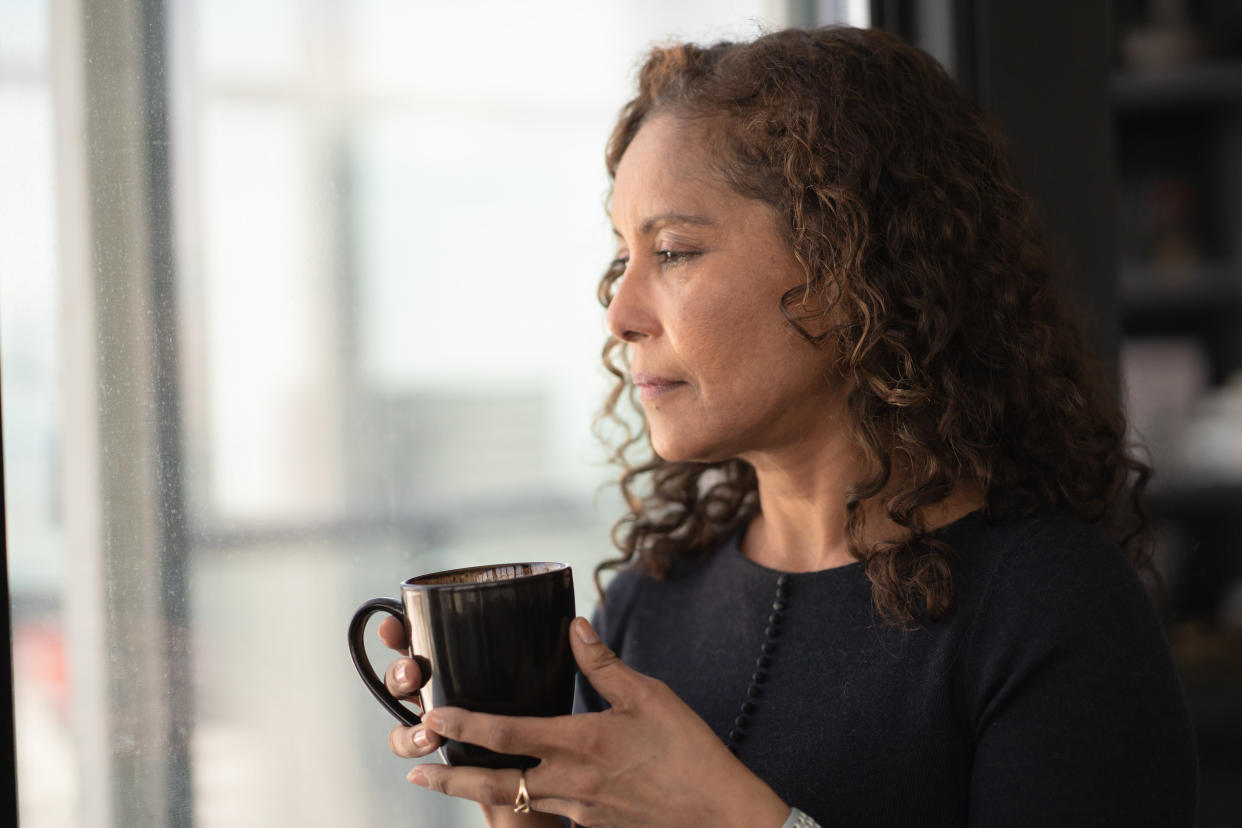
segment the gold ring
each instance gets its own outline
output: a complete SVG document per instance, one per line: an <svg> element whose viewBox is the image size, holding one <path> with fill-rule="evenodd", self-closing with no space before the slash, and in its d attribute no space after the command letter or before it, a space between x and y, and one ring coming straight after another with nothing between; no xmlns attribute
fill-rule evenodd
<svg viewBox="0 0 1242 828"><path fill-rule="evenodd" d="M526 814L531 812L530 802L530 798L527 787L524 769L520 771L518 790L513 811L516 813Z"/></svg>

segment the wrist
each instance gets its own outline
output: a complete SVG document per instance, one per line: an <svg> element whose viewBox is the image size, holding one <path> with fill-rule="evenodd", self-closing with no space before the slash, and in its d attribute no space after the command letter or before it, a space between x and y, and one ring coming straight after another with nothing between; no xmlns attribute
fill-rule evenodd
<svg viewBox="0 0 1242 828"><path fill-rule="evenodd" d="M769 786L758 777L746 772L749 777L748 784L732 787L739 795L731 797L723 797L713 803L714 807L709 807L708 812L712 818L708 824L733 828L755 828L759 826L766 828L781 828L792 809Z"/></svg>
<svg viewBox="0 0 1242 828"><path fill-rule="evenodd" d="M789 814L785 822L780 828L822 828L822 826L808 815L795 807L791 809Z"/></svg>

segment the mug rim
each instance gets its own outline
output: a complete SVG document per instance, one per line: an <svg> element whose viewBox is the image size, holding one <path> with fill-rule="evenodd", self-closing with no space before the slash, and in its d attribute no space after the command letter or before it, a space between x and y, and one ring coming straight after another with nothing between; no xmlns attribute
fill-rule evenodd
<svg viewBox="0 0 1242 828"><path fill-rule="evenodd" d="M504 586L541 577L553 576L571 570L571 565L561 562L539 561L516 561L463 567L417 575L403 581L400 588L404 591L447 590L478 589ZM543 570L500 580L484 581L472 581L453 583L414 583L426 579L441 578L474 571L487 570L515 566L548 567Z"/></svg>

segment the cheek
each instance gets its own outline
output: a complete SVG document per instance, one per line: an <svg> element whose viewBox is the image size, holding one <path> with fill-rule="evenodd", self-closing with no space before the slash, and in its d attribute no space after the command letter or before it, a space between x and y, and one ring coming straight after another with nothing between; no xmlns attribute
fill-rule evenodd
<svg viewBox="0 0 1242 828"><path fill-rule="evenodd" d="M748 313L743 305L726 302L697 305L683 316L680 327L681 339L679 351L695 369L709 374L728 373L731 367L736 368L740 362L755 356L759 348L760 330L753 313Z"/></svg>
<svg viewBox="0 0 1242 828"><path fill-rule="evenodd" d="M712 380L717 388L741 383L754 384L754 372L787 361L791 350L789 336L796 336L781 313L781 300L791 276L780 263L760 257L753 261L735 263L733 268L706 273L686 286L685 292L668 296L675 323L666 328L675 349L702 381Z"/></svg>

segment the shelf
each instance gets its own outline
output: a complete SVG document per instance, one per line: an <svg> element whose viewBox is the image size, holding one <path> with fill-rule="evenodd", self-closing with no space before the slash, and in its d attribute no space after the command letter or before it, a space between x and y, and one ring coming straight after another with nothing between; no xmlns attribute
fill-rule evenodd
<svg viewBox="0 0 1242 828"><path fill-rule="evenodd" d="M1154 517L1177 521L1221 521L1225 520L1242 521L1242 480L1217 482L1207 481L1195 483L1176 484L1149 492L1148 501Z"/></svg>
<svg viewBox="0 0 1242 828"><path fill-rule="evenodd" d="M1125 272L1121 283L1120 302L1123 330L1128 335L1173 335L1198 332L1207 327L1223 325L1242 326L1242 272L1222 267L1202 268L1199 278L1183 284L1163 283L1152 274L1142 274L1137 271Z"/></svg>
<svg viewBox="0 0 1242 828"><path fill-rule="evenodd" d="M1242 106L1242 61L1235 60L1229 61L1220 60L1165 69L1145 71L1129 70L1114 74L1110 84L1115 111L1119 113L1137 113L1175 108Z"/></svg>

